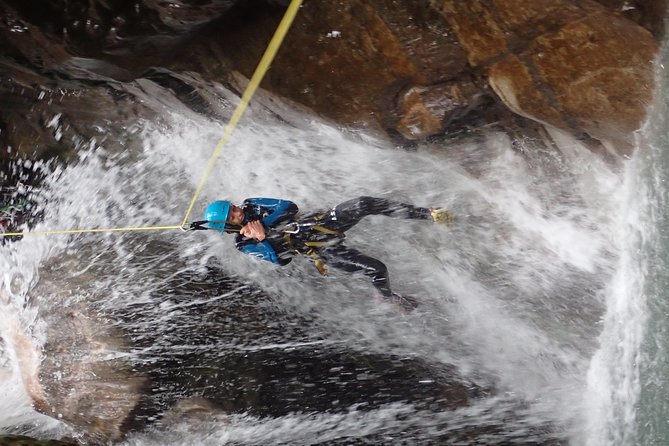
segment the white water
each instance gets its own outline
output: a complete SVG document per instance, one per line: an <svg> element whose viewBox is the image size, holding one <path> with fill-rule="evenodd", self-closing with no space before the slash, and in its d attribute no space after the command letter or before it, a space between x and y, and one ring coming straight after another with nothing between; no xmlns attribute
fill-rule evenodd
<svg viewBox="0 0 669 446"><path fill-rule="evenodd" d="M641 249L644 239L644 218L642 214L647 208L647 195L642 177L640 163L637 159L628 163L625 173L625 188L622 192L626 210L621 213L614 233L621 244L620 257L615 273L607 287L606 294L607 311L602 324L603 330L599 338L601 346L592 359L587 381L588 385L585 401L586 409L585 427L586 435L581 444L612 445L632 445L636 430L636 404L640 391L639 374L640 347L646 323L647 315L644 296L644 281L648 271Z"/></svg>
<svg viewBox="0 0 669 446"><path fill-rule="evenodd" d="M472 406L443 414L415 412L401 403L370 412L300 414L275 420L232 416L230 423L190 429L177 425L172 431L139 433L127 440L131 444L220 444L224 439L252 443L323 441L373 432L391 435L411 425L425 430L425 438L442 433L436 420L483 427L495 422L507 423L507 439L531 436L530 428L550 423L559 436L563 433L575 444L624 444L635 390L628 355L638 341L638 332L617 338L631 324L636 330L644 310L624 305L636 291L635 240L628 237L635 224L633 212L623 222L617 217L635 201L635 173L633 164L622 174L564 136L557 135L561 153L537 152L531 140L520 143L517 151L503 135L490 135L484 144L465 143L452 147L424 147L415 152L396 150L370 138L361 138L294 114L292 125L246 121L233 137L207 183L192 220L196 220L208 200L225 197L239 202L249 196L281 197L295 201L305 211L327 208L358 195L384 195L423 206L441 205L453 209L460 219L452 228L378 217L369 218L349 233L349 244L387 263L392 283L397 291L417 296L422 306L406 318L372 303L370 286L363 278L337 273L322 279L303 258L282 269L236 253L231 239L208 233L152 233L147 239L129 234L33 237L0 248L4 287L9 293L8 308L38 345L45 342L43 326L25 304L40 279L54 281L63 293L49 297L58 306L58 299L103 302L102 307L128 306L157 297L151 292L170 275L197 268L216 257L224 271L260 287L273 297L272 303L290 313L301 313L317 319L313 334L351 349L419 358L438 369L451 364L466 380L497 389L498 395L471 402ZM47 213L39 229L179 224L195 186L223 129L183 112L170 129L146 129L143 153L122 158L94 151L81 162L53 175L45 200ZM59 433L52 422L25 410L27 401L13 365L10 376L0 384L3 392L23 402L4 414L10 425L35 424L43 435ZM142 322L162 329L172 324L171 313L156 310L155 319ZM41 272L50 261L61 264L60 277ZM85 272L103 264L105 273L91 278ZM162 244L159 252L150 251L155 243ZM282 339L271 339L270 345L282 344ZM506 421L511 410L516 421Z"/></svg>

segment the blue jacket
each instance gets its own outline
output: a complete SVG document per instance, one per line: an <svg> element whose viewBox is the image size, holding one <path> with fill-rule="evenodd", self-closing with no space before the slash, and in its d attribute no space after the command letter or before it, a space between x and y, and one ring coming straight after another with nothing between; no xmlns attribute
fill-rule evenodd
<svg viewBox="0 0 669 446"><path fill-rule="evenodd" d="M241 207L245 216L241 226L253 221L259 220L264 226L267 236L262 242L258 242L254 239L244 237L240 233L236 238L236 248L242 252L279 265L284 265L290 262L292 256L282 243L280 237L272 237L272 230L283 226L288 223L292 222L299 209L292 201L268 198L248 198L243 203Z"/></svg>

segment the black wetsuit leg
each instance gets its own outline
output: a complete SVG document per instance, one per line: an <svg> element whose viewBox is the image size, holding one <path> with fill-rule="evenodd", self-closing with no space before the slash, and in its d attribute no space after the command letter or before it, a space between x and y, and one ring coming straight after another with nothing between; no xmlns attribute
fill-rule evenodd
<svg viewBox="0 0 669 446"><path fill-rule="evenodd" d="M383 215L397 218L414 219L430 219L430 212L428 208L424 208L386 199L366 196L362 196L342 203L334 207L326 216L327 221L326 226L343 232L353 227L363 218L370 215Z"/></svg>
<svg viewBox="0 0 669 446"><path fill-rule="evenodd" d="M391 297L393 294L389 284L389 279L386 265L382 262L374 258L365 255L353 248L349 248L342 244L339 244L335 246L319 249L319 254L326 264L335 268L351 273L360 271L372 279L372 283L377 290L386 298Z"/></svg>

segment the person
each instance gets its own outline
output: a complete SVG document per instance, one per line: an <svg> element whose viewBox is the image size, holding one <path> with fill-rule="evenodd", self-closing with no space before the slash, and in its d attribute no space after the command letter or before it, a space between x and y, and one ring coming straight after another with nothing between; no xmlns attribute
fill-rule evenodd
<svg viewBox="0 0 669 446"><path fill-rule="evenodd" d="M383 198L363 196L342 203L325 212L318 212L299 218L297 206L292 201L269 198L248 198L239 207L226 200L217 200L208 205L204 213L205 220L193 223L190 229L211 229L227 233L236 233L236 246L239 251L282 266L287 265L295 255L307 255L322 275L327 274L327 268L331 267L351 273L362 272L369 278L383 300L399 304L405 311L411 311L417 304L415 299L393 292L390 286L388 270L383 262L346 245L345 233L367 216L378 215L409 219L430 220L439 223L451 223L452 215L445 209L419 207Z"/></svg>
<svg viewBox="0 0 669 446"><path fill-rule="evenodd" d="M30 215L35 205L29 197L32 189L22 185L20 190L18 187L0 187L0 232L8 232L13 228L17 227L26 222L31 223L36 219Z"/></svg>

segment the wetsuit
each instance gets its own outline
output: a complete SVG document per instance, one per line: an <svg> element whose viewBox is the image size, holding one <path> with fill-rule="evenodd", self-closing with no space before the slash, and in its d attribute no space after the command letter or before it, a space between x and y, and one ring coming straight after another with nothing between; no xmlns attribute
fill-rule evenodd
<svg viewBox="0 0 669 446"><path fill-rule="evenodd" d="M285 225L293 222L298 211L298 207L290 201L270 198L250 198L245 200L241 206L244 216L241 227L252 221L260 220L263 225L266 233L266 239L259 243L254 239L238 234L236 238L236 248L242 252L283 266L291 261L293 255L281 239L282 229Z"/></svg>
<svg viewBox="0 0 669 446"><path fill-rule="evenodd" d="M242 206L244 213L244 220L242 226L253 220L260 220L266 229L266 238L262 243L238 234L235 244L240 251L280 265L288 264L294 254L305 254L316 260L322 260L327 265L348 272L361 272L370 277L375 288L385 297L393 296L389 283L387 267L383 262L368 256L344 244L345 233L359 222L363 217L371 215L384 215L398 218L415 219L430 219L430 210L382 198L368 197L364 196L339 204L327 212L312 214L300 219L295 218L298 211L297 205L289 201L264 198L253 198L245 200Z"/></svg>

